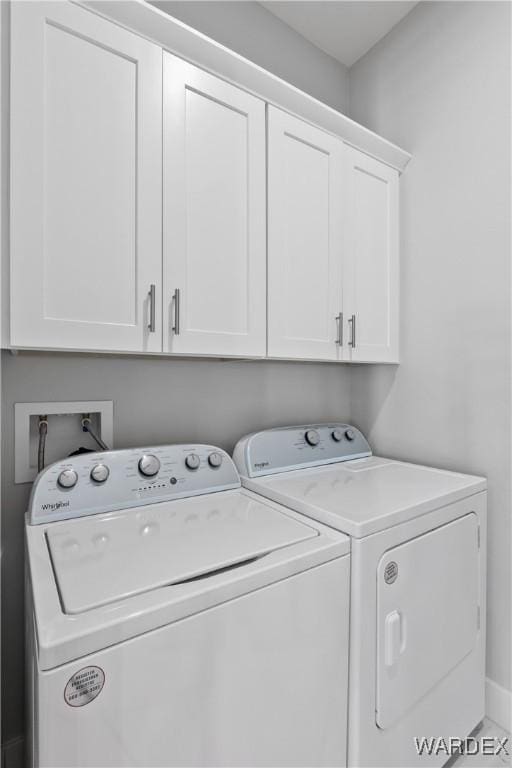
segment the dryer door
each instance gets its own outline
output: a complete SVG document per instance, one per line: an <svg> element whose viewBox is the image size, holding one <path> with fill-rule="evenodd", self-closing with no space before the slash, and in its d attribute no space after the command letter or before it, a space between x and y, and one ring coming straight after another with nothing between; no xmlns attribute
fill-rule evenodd
<svg viewBox="0 0 512 768"><path fill-rule="evenodd" d="M430 690L454 668L474 647L479 627L478 585L479 565L478 522L476 514L471 513L387 551L380 560L377 571L377 666L376 689L376 724L384 730L399 720Z"/></svg>

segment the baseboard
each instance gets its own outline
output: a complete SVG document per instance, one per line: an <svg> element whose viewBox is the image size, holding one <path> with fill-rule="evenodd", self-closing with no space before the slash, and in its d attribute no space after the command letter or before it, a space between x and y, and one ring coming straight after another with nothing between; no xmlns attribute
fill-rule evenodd
<svg viewBox="0 0 512 768"><path fill-rule="evenodd" d="M506 731L512 732L512 692L504 688L488 678L486 678L486 715Z"/></svg>
<svg viewBox="0 0 512 768"><path fill-rule="evenodd" d="M2 768L24 768L25 763L24 748L24 740L21 736L8 741L2 745Z"/></svg>

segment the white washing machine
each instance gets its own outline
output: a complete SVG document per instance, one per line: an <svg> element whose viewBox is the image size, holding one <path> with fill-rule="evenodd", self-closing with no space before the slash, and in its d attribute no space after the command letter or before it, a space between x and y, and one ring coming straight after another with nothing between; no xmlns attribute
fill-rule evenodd
<svg viewBox="0 0 512 768"><path fill-rule="evenodd" d="M36 480L27 517L27 609L32 765L73 768L120 766L346 766L350 543L348 537L240 487L239 477L231 458L220 449L202 445L177 445L76 456L50 466Z"/></svg>
<svg viewBox="0 0 512 768"><path fill-rule="evenodd" d="M371 448L360 431L349 425L336 423L273 429L249 435L238 442L234 456L244 487L351 536L351 615L349 677L349 732L348 765L353 767L404 768L441 765L448 760L446 754L418 755L415 739L426 737L465 738L484 717L486 522L486 479L372 456Z"/></svg>

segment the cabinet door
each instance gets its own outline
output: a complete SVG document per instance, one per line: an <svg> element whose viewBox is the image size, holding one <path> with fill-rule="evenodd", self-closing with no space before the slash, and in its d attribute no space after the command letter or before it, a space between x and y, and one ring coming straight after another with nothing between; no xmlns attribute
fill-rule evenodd
<svg viewBox="0 0 512 768"><path fill-rule="evenodd" d="M342 295L342 222L343 142L331 135L277 109L268 107L268 356L333 360L341 359L342 349L339 343Z"/></svg>
<svg viewBox="0 0 512 768"><path fill-rule="evenodd" d="M14 346L139 351L161 351L161 49L77 6L64 2L12 3L11 153L11 342Z"/></svg>
<svg viewBox="0 0 512 768"><path fill-rule="evenodd" d="M264 356L265 350L266 266L265 233L265 107L262 101L227 83L169 54L164 55L164 350L177 353Z"/></svg>
<svg viewBox="0 0 512 768"><path fill-rule="evenodd" d="M345 223L345 253L346 275L344 300L347 342L351 350L351 360L358 362L398 362L399 310L398 184L398 172L378 161L348 146L346 150Z"/></svg>

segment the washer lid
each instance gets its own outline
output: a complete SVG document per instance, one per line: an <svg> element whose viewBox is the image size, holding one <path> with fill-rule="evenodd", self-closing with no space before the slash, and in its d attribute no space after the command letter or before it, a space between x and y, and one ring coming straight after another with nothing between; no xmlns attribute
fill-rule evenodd
<svg viewBox="0 0 512 768"><path fill-rule="evenodd" d="M47 530L46 535L64 613L76 614L144 592L201 578L284 547L318 536L318 531L306 524L301 523L274 508L239 491L230 491L169 502L55 524Z"/></svg>

